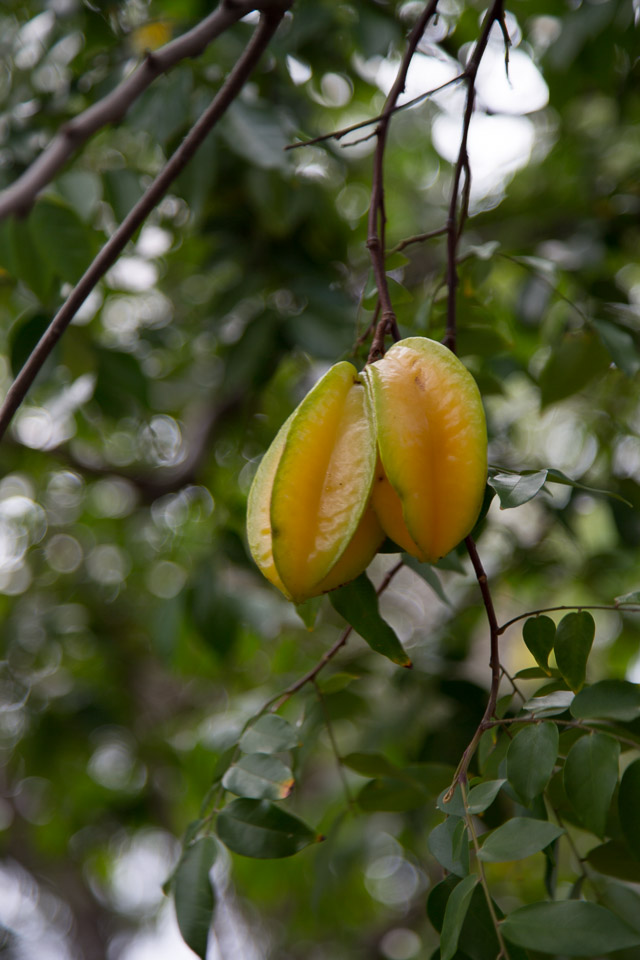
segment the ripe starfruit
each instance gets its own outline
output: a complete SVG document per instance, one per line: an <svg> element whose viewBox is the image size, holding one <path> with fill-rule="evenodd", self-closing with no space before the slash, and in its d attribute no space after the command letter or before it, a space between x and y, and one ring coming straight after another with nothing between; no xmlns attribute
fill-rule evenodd
<svg viewBox="0 0 640 960"><path fill-rule="evenodd" d="M258 468L249 496L247 523L250 550L262 573L290 599L299 602L335 588L358 576L369 564L386 535L419 560L434 562L447 553L471 531L481 507L487 471L487 437L482 403L475 381L457 357L438 342L416 336L396 343L382 359L370 365L359 375L349 362L336 363L315 386L281 428Z"/></svg>
<svg viewBox="0 0 640 960"><path fill-rule="evenodd" d="M481 398L474 379L457 357L440 343L421 336L399 341L390 348L382 359L366 367L363 373L372 399L379 456L372 496L372 505L387 536L420 561L434 562L445 555L469 534L479 514L485 489L487 470L487 445L486 424Z"/></svg>
<svg viewBox="0 0 640 960"><path fill-rule="evenodd" d="M259 466L249 494L247 524L250 551L263 574L288 597L298 603L332 589L357 577L369 564L384 538L384 534L369 504L376 463L376 445L373 418L367 393L354 367L349 362L340 362L331 368L303 400L280 430Z"/></svg>

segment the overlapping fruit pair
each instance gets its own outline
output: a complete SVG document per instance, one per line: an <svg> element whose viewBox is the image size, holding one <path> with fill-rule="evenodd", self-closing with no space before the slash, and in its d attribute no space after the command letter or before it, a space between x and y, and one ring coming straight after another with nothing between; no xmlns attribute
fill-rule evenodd
<svg viewBox="0 0 640 960"><path fill-rule="evenodd" d="M247 525L250 550L263 575L296 603L333 589L357 577L369 564L387 535L404 550L423 561L435 562L454 547L472 530L482 502L487 470L486 426L480 394L472 376L453 353L436 341L416 336L394 344L382 359L369 365L360 373L348 362L337 363L319 381L282 426L260 464L249 494Z"/></svg>

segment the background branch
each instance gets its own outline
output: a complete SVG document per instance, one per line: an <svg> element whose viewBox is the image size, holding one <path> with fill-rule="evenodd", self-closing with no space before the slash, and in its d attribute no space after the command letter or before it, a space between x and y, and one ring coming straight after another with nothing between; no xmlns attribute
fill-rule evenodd
<svg viewBox="0 0 640 960"><path fill-rule="evenodd" d="M278 0L267 0L248 2L244 0L223 0L214 12L186 33L153 52L148 52L141 64L112 91L99 101L61 127L44 151L12 185L0 193L0 221L13 213L25 215L42 189L48 184L83 143L99 130L109 124L121 121L137 98L160 76L167 72L183 59L199 57L211 42L249 12L257 9L271 12L284 11L292 4Z"/></svg>
<svg viewBox="0 0 640 960"><path fill-rule="evenodd" d="M456 261L458 244L468 212L468 206L471 184L471 173L468 152L468 136L475 103L475 84L478 68L487 45L493 24L498 22L503 30L504 10L504 0L495 0L487 13L477 43L465 69L463 76L467 84L467 93L464 111L461 141L458 156L454 170L447 225L447 285L448 291L446 332L442 342L455 352L456 346L456 294L458 282L457 266ZM463 173L465 178L461 204L459 209L460 186Z"/></svg>
<svg viewBox="0 0 640 960"><path fill-rule="evenodd" d="M240 91L253 70L281 21L290 3L282 2L277 8L269 9L261 15L260 22L247 46L210 105L204 112L158 175L107 242L82 277L54 318L10 387L0 410L0 440L38 373L77 311L91 291L117 258L138 228L144 221Z"/></svg>
<svg viewBox="0 0 640 960"><path fill-rule="evenodd" d="M435 13L438 0L431 0L412 29L402 61L393 85L387 97L376 131L377 142L374 157L372 195L369 209L367 246L370 254L378 291L381 316L372 343L367 362L372 362L384 354L384 338L387 333L392 333L396 340L400 337L388 287L385 269L385 230L386 220L384 197L383 165L388 129L398 98L404 89L410 63L429 21Z"/></svg>
<svg viewBox="0 0 640 960"><path fill-rule="evenodd" d="M314 682L318 674L335 656L346 643L350 635L353 631L353 627L349 625L342 633L338 639L313 668L312 668L297 681L280 693L271 698L263 707L261 713L270 707L275 712L297 692L309 682ZM379 598L386 590L395 576L405 564L401 559L386 574L376 592Z"/></svg>

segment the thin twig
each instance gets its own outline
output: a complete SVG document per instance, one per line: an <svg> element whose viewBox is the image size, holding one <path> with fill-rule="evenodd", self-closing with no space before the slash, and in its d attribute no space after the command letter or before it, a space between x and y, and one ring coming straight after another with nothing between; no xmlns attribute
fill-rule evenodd
<svg viewBox="0 0 640 960"><path fill-rule="evenodd" d="M386 106L382 113L377 116L361 121L335 131L306 140L287 145L284 150L288 151L310 146L333 139L339 141L348 134L378 123L382 120L385 114ZM397 113L416 105L452 85L458 82L464 78L464 74L460 74L438 86L427 91L401 104L394 106L390 113ZM348 147L352 146L357 142L362 142L376 135L375 131L360 141L352 141L342 146Z"/></svg>
<svg viewBox="0 0 640 960"><path fill-rule="evenodd" d="M339 638L323 656L314 667L283 691L275 695L263 705L260 714L269 708L274 713L297 692L307 684L314 681L318 674L336 655L346 643L353 630L350 625L343 630ZM398 561L386 574L376 591L378 598L386 590L395 576L404 565L403 561Z"/></svg>
<svg viewBox="0 0 640 960"><path fill-rule="evenodd" d="M189 418L183 434L185 450L185 457L177 465L137 469L122 468L102 459L92 451L85 455L66 445L40 451L46 458L56 458L76 471L93 478L121 478L132 485L143 502L151 503L159 498L178 491L191 484L197 483L201 466L212 450L216 437L244 407L247 399L245 393L236 393L209 407L199 407ZM20 442L7 435L3 443L21 446Z"/></svg>
<svg viewBox="0 0 640 960"><path fill-rule="evenodd" d="M0 410L0 439L2 438L12 418L41 368L84 300L117 258L131 238L191 158L199 146L235 98L249 77L284 16L284 3L279 9L263 13L259 24L242 54L215 97L153 182L104 246L80 280L56 315L10 387Z"/></svg>
<svg viewBox="0 0 640 960"><path fill-rule="evenodd" d="M447 285L448 291L446 332L442 342L455 352L456 344L456 298L458 279L456 263L458 243L468 214L468 202L471 185L471 175L468 152L468 139L475 99L475 84L478 68L485 51L494 22L500 22L503 15L504 0L495 0L486 14L480 35L463 74L467 84L467 94L463 117L462 134L458 156L454 169L447 224ZM460 184L464 172L465 178L462 200L459 210Z"/></svg>
<svg viewBox="0 0 640 960"><path fill-rule="evenodd" d="M465 540L466 547L473 566L480 589L490 629L490 656L491 682L489 698L482 718L470 742L464 752L458 765L451 785L444 797L444 803L449 802L453 795L456 784L461 783L466 779L468 768L477 748L483 733L492 725L492 719L495 715L501 676L501 666L499 656L499 629L487 576L485 572L474 541L470 535Z"/></svg>
<svg viewBox="0 0 640 960"><path fill-rule="evenodd" d="M578 865L578 868L584 880L589 880L591 879L584 860L581 856L572 835L567 828L561 815L557 808L549 801L547 790L545 792L550 806L557 820L558 824L565 832L565 836L569 846Z"/></svg>
<svg viewBox="0 0 640 960"><path fill-rule="evenodd" d="M589 316L573 301L565 295L560 292L557 285L553 283L544 274L541 270L536 269L534 265L527 262L521 257L509 255L498 251L496 255L521 267L533 274L538 279L544 283L550 288L557 298L561 300L571 307L588 325L591 322Z"/></svg>
<svg viewBox="0 0 640 960"><path fill-rule="evenodd" d="M487 576L485 572L472 536L468 536L465 541L466 547L473 566L480 589L484 604L490 629L490 651L491 687L489 700L485 712L484 720L490 719L495 713L501 674L498 639L499 635L499 629Z"/></svg>
<svg viewBox="0 0 640 960"><path fill-rule="evenodd" d="M352 810L355 809L355 802L348 783L335 736L331 719L326 702L316 678L312 681L322 711L325 725L341 780L348 805Z"/></svg>
<svg viewBox="0 0 640 960"><path fill-rule="evenodd" d="M284 9L290 5L279 0L265 0L253 2L223 0L216 10L189 31L155 51L147 53L142 63L105 97L63 125L42 153L13 184L0 193L0 221L12 213L25 215L40 192L83 144L96 132L107 125L120 122L135 101L159 76L166 73L183 59L199 57L209 44L249 12L256 9L267 10Z"/></svg>
<svg viewBox="0 0 640 960"><path fill-rule="evenodd" d="M383 168L388 129L398 98L404 89L410 63L425 30L437 7L438 0L430 0L411 31L403 58L395 80L387 97L376 131L377 140L373 163L372 194L369 211L367 245L371 257L381 309L381 315L368 357L369 364L384 354L384 337L389 332L397 340L400 336L390 296L385 269L385 236L386 216L385 212Z"/></svg>
<svg viewBox="0 0 640 960"><path fill-rule="evenodd" d="M514 679L511 675L505 668L501 663L500 665L501 675L505 677L511 685L515 694L521 698L523 702L527 700L525 696L519 688Z"/></svg>
<svg viewBox="0 0 640 960"><path fill-rule="evenodd" d="M574 604L572 605L560 605L536 609L516 616L507 621L498 628L498 636L502 635L511 625L524 619L537 616L543 613L577 610L600 610L612 612L640 613L640 605L636 605L612 604L608 605L600 604Z"/></svg>
<svg viewBox="0 0 640 960"><path fill-rule="evenodd" d="M416 243L423 242L430 239L445 235L447 232L447 227L446 226L424 233L408 237L404 239L386 252L386 256L389 256L395 253L400 252L410 245Z"/></svg>
<svg viewBox="0 0 640 960"><path fill-rule="evenodd" d="M497 727L507 727L516 724L533 725L549 719L558 725L573 729L578 729L590 732L603 732L624 745L637 750L640 746L639 741L621 735L613 728L605 722L595 723L586 723L582 720L565 721L554 716L550 718L542 717L532 713L521 717L502 718L486 721L483 725L484 730Z"/></svg>
<svg viewBox="0 0 640 960"><path fill-rule="evenodd" d="M509 960L509 956L505 942L503 937L486 876L484 865L479 856L480 847L472 815L469 810L467 799L466 781L460 781L460 787L465 813L465 818L476 856L476 862L480 881L485 897L492 922L500 948L500 952L499 956Z"/></svg>

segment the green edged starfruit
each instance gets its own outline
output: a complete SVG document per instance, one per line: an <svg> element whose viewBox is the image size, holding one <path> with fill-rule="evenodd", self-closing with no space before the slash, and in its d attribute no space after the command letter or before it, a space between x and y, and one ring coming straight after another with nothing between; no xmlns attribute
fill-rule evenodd
<svg viewBox="0 0 640 960"><path fill-rule="evenodd" d="M386 534L407 552L423 561L434 562L445 555L469 534L478 516L484 495L487 471L487 440L485 416L480 395L474 379L457 357L441 343L422 337L413 337L395 343L381 359L367 366L362 374L372 401L379 455L372 495L372 506Z"/></svg>
<svg viewBox="0 0 640 960"><path fill-rule="evenodd" d="M337 587L358 576L369 564L385 536L369 503L376 465L376 439L369 397L355 368L349 362L340 362L331 368L302 401L280 430L260 464L249 494L247 518L248 541L251 552L262 573L290 599L299 602Z"/></svg>

